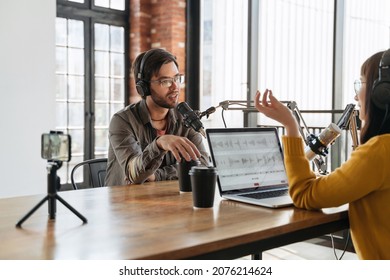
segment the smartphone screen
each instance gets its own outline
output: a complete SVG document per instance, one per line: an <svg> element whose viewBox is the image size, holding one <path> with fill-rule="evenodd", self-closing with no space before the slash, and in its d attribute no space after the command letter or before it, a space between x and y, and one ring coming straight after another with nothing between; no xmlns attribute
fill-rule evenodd
<svg viewBox="0 0 390 280"><path fill-rule="evenodd" d="M42 134L41 145L41 157L44 159L56 161L70 161L71 157L71 140L70 135L66 134L58 133L46 133Z"/></svg>

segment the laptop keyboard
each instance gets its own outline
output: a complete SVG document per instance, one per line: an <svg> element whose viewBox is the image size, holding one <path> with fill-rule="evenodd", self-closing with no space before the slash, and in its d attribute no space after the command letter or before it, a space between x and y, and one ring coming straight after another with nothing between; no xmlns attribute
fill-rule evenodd
<svg viewBox="0 0 390 280"><path fill-rule="evenodd" d="M239 195L241 196L253 198L260 199L278 197L288 195L288 191L287 189L285 190L279 190L263 192L253 193Z"/></svg>

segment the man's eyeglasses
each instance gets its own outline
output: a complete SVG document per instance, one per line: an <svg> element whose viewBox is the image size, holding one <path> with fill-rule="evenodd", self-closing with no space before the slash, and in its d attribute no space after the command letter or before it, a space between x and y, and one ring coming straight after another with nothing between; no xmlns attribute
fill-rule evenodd
<svg viewBox="0 0 390 280"><path fill-rule="evenodd" d="M184 75L180 74L182 75L178 75L172 78L165 78L157 80L152 80L149 82L154 83L160 83L160 86L167 88L171 87L173 83L180 84L184 83Z"/></svg>
<svg viewBox="0 0 390 280"><path fill-rule="evenodd" d="M357 79L356 81L355 79L354 86L355 94L358 95L361 90L362 86L362 84L364 84L367 82L363 82L359 79Z"/></svg>

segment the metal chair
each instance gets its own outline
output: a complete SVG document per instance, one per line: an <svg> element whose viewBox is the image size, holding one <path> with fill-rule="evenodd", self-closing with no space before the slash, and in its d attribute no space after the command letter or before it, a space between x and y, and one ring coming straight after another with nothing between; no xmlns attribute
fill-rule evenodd
<svg viewBox="0 0 390 280"><path fill-rule="evenodd" d="M75 190L79 189L79 187L75 181L75 172L78 168L82 167L86 167L87 172L83 174L85 174L89 177L89 181L91 185L92 188L100 187L104 186L105 176L106 176L107 158L100 158L98 159L92 159L84 161L75 165L71 172L71 181L72 185Z"/></svg>

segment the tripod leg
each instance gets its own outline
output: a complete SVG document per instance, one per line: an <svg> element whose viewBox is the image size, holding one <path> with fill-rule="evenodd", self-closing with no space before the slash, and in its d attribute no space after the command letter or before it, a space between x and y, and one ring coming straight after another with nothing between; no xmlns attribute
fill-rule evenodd
<svg viewBox="0 0 390 280"><path fill-rule="evenodd" d="M44 198L32 209L16 224L16 227L21 227L22 223L30 217L44 202L49 199L49 196L48 195Z"/></svg>
<svg viewBox="0 0 390 280"><path fill-rule="evenodd" d="M55 198L56 198L65 206L77 216L84 222L82 223L87 223L87 219L83 216L68 203L57 194L56 193Z"/></svg>

